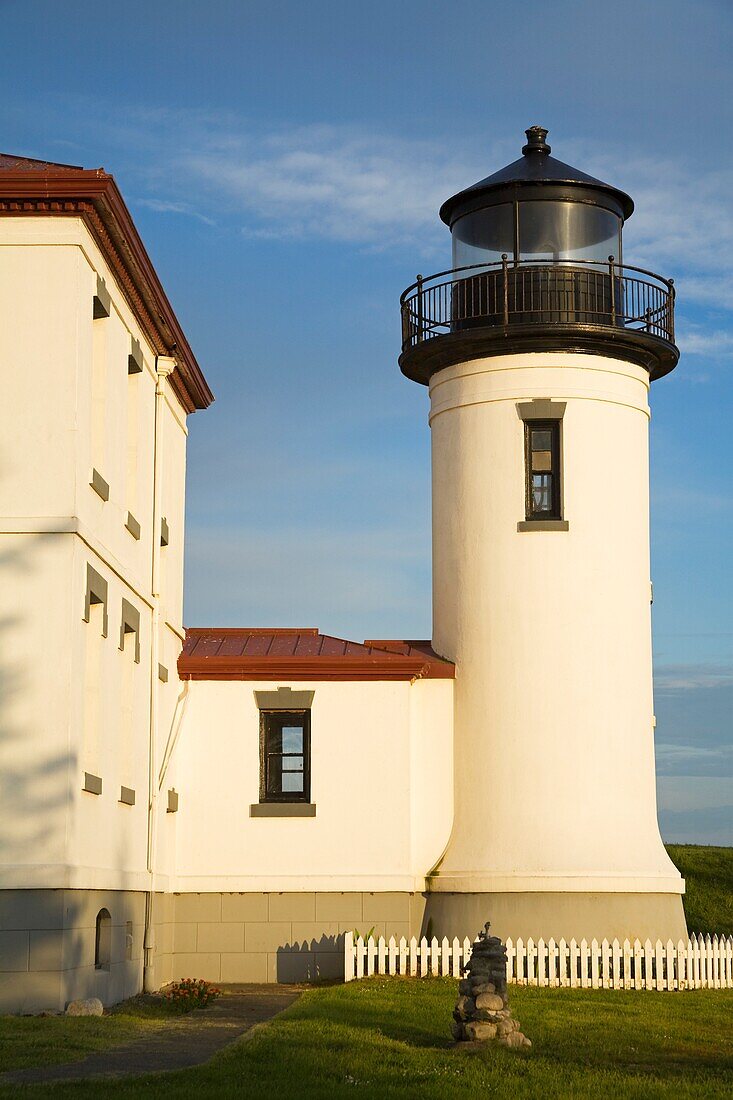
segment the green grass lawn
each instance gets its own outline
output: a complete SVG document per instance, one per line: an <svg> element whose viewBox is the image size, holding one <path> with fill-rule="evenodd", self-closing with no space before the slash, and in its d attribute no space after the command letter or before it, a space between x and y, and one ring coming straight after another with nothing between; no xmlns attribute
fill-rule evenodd
<svg viewBox="0 0 733 1100"><path fill-rule="evenodd" d="M733 935L733 848L689 845L666 845L670 856L686 880L686 894L684 898L684 906L689 932Z"/></svg>
<svg viewBox="0 0 733 1100"><path fill-rule="evenodd" d="M341 986L313 988L281 1016L232 1045L205 1066L162 1077L135 1078L127 1082L48 1085L28 1089L56 1095L186 1097L276 1097L280 1100L305 1100L358 1095L371 1098L419 1096L428 1100L469 1100L473 1096L562 1099L603 1097L627 1098L730 1098L733 1092L733 993L702 990L679 994L511 988L511 1004L534 1048L525 1054L488 1045L479 1055L452 1051L449 1026L458 983L449 979L376 978ZM68 1035L84 1021L29 1020L39 1030L58 1024L66 1025ZM122 1016L92 1022L119 1027Z"/></svg>
<svg viewBox="0 0 733 1100"><path fill-rule="evenodd" d="M131 1042L175 1021L164 1005L147 1003L146 998L134 998L115 1008L111 1014L100 1017L67 1018L63 1016L36 1017L24 1016L0 1016L0 1071L80 1060L90 1053L122 1045Z"/></svg>

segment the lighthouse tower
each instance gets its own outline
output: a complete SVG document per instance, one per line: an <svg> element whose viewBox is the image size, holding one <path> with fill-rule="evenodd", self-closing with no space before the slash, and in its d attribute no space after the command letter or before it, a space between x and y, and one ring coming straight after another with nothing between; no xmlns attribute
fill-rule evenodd
<svg viewBox="0 0 733 1100"><path fill-rule="evenodd" d="M542 127L531 127L520 159L449 199L439 212L453 234L453 270L415 282L402 296L403 345L399 365L406 376L429 387L433 480L433 647L455 663L455 808L453 830L443 856L429 877L428 917L437 936L473 933L489 915L498 934L517 936L674 939L684 936L683 881L664 850L657 823L653 726L648 445L650 383L674 369L679 354L674 342L672 281L623 264L622 229L634 206L630 196L552 157Z"/></svg>

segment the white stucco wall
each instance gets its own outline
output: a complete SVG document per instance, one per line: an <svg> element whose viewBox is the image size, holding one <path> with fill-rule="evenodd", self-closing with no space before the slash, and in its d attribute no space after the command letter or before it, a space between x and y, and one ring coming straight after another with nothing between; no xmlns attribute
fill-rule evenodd
<svg viewBox="0 0 733 1100"><path fill-rule="evenodd" d="M59 585L59 577L72 577L73 541L49 535L5 534L0 539L0 886L37 885L52 866L62 873L67 861L66 829L70 796L70 777L76 762L69 735L69 718L72 701L72 662L70 638L71 588Z"/></svg>
<svg viewBox="0 0 733 1100"><path fill-rule="evenodd" d="M174 887L178 891L288 891L423 890L426 874L442 852L449 834L452 814L452 680L428 680L415 682L300 682L289 685L295 690L315 691L311 714L311 800L317 807L313 818L250 818L250 805L259 801L259 715L253 691L271 691L280 685L270 683L193 681L177 748L177 765L181 788Z"/></svg>
<svg viewBox="0 0 733 1100"><path fill-rule="evenodd" d="M433 885L434 890L682 891L682 880L664 851L657 826L653 742L648 483L648 375L640 366L597 356L548 353L497 357L443 369L430 386L433 471L434 647L455 661L456 818L451 842ZM517 531L524 518L524 430L515 403L547 397L568 403L562 424L563 497L569 531Z"/></svg>
<svg viewBox="0 0 733 1100"><path fill-rule="evenodd" d="M156 357L83 221L70 217L0 218L0 359L7 395L0 412L0 687L0 769L4 795L0 801L1 885L117 889L145 889L150 714L153 547L161 532L153 530L153 481ZM160 421L161 509L171 528L170 545L162 550L158 660L168 668L168 683L151 676L160 702L156 753L162 753L179 693L176 664L182 636L182 591L186 424L184 411L167 382ZM83 622L87 562L108 582L109 635L102 640L97 625ZM125 653L119 651L122 598L140 612L140 664L132 662L130 637ZM99 275L104 279L112 301L110 317L94 320L91 309ZM142 346L144 365L142 373L127 374L132 337ZM109 484L109 500L103 501L89 485L94 467ZM82 791L85 770L103 778L103 792L98 796ZM164 821L162 860L169 863L174 821ZM119 803L121 785L135 789L135 806ZM129 510L142 526L138 540L125 527ZM94 703L89 701L89 668L97 689Z"/></svg>

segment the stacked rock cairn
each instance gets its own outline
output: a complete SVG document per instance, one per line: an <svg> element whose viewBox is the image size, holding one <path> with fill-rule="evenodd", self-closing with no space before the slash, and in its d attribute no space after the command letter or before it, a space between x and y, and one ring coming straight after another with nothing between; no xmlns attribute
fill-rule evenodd
<svg viewBox="0 0 733 1100"><path fill-rule="evenodd" d="M519 1022L513 1018L508 1006L507 985L507 961L506 948L499 937L489 935L490 923L486 923L484 931L480 932L473 945L470 959L463 969L464 976L459 985L459 998L454 1011L453 1035L457 1042L479 1042L493 1040L502 1045L516 1048L531 1047L531 1041L519 1031Z"/></svg>

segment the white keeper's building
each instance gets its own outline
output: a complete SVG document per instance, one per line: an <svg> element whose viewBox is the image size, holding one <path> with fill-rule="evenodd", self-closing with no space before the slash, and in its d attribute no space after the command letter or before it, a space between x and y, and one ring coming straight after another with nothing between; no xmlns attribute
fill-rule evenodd
<svg viewBox="0 0 733 1100"><path fill-rule="evenodd" d="M56 1010L75 997L98 995L106 1004L186 974L223 982L297 980L342 974L343 932L464 937L490 920L499 936L674 939L684 936L683 881L662 847L656 816L652 685L648 441L650 383L676 366L672 282L623 264L622 227L634 209L630 196L551 157L544 129L531 127L520 159L448 200L440 210L454 241L451 271L416 283L402 295L402 372L429 389L433 464L433 639L345 641L310 629L184 629L182 606L187 418L214 400L112 177L105 172L0 155L0 360L4 390L0 444L0 1011Z"/></svg>

